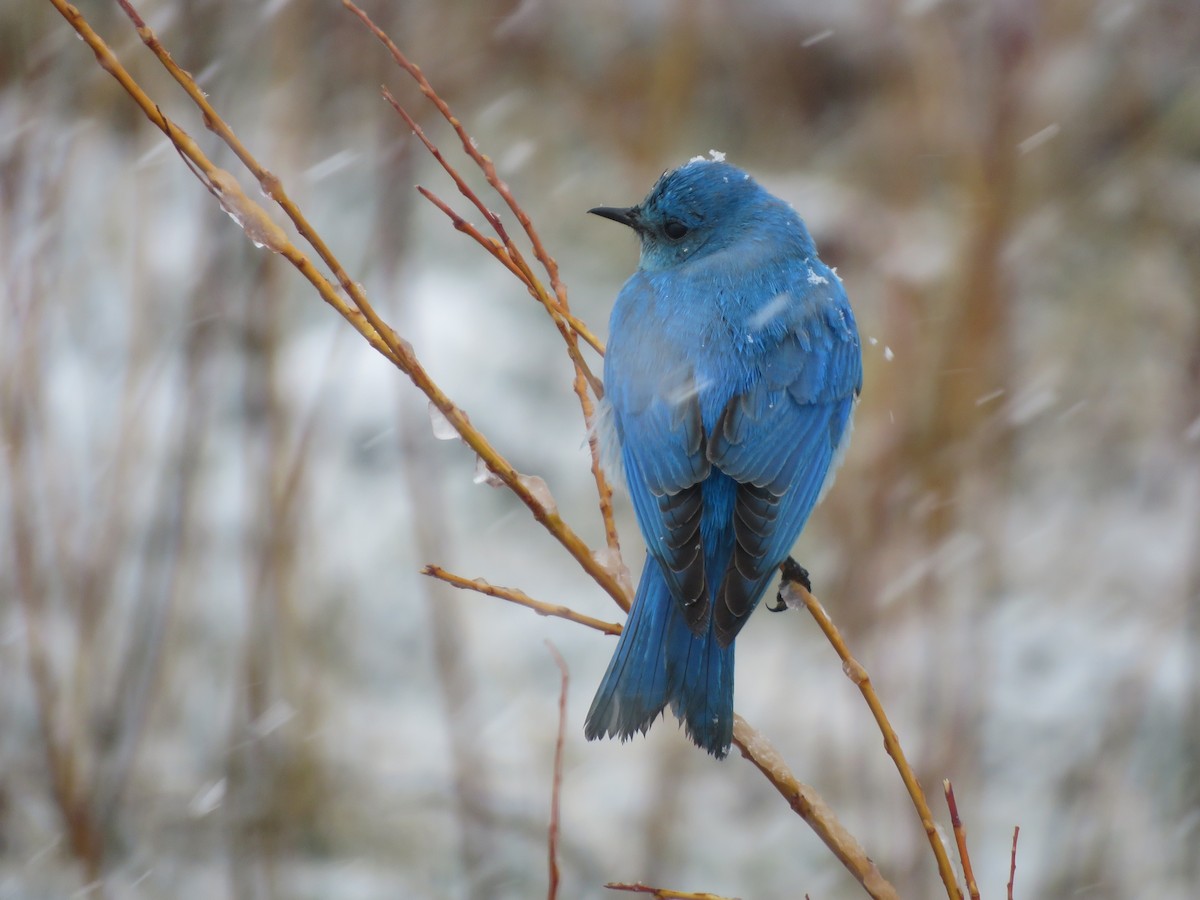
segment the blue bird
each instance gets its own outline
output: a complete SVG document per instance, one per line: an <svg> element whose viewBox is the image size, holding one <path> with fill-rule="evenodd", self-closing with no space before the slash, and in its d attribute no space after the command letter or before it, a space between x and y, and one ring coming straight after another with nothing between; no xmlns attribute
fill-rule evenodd
<svg viewBox="0 0 1200 900"><path fill-rule="evenodd" d="M828 485L843 453L862 380L861 346L854 318L839 278L821 260L802 220L788 204L767 192L744 172L717 159L698 158L662 176L639 206L589 210L634 229L641 241L640 267L622 288L612 311L604 371L606 394L601 426L620 445L619 457L648 554L627 622L585 722L587 739L645 733L668 704L696 744L719 759L728 754L733 728L734 642Z"/></svg>

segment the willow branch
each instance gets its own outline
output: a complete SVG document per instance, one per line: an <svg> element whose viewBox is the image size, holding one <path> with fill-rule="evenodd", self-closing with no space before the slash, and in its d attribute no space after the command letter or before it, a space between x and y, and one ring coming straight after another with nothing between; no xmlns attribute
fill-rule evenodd
<svg viewBox="0 0 1200 900"><path fill-rule="evenodd" d="M397 46L370 18L365 12L350 0L343 0L343 5L360 19L363 23L387 48L398 65L410 75L421 91L434 105L454 130L462 144L463 150L479 167L488 182L503 199L523 227L534 249L535 256L544 267L551 280L561 311L566 311L568 307L565 287L559 278L556 263L546 251L531 220L517 201L505 182L499 176L491 159L480 151L457 117L453 114L448 105L435 91L418 66L410 61Z"/></svg>
<svg viewBox="0 0 1200 900"><path fill-rule="evenodd" d="M588 574L624 608L629 608L626 592L608 570L597 562L587 544L552 510L546 508L521 482L520 475L470 422L466 415L439 387L420 364L410 346L382 321L359 286L350 278L283 189L279 179L262 168L209 103L188 73L176 65L127 0L119 0L144 42L202 110L206 126L225 141L260 182L264 190L281 206L331 269L355 305L350 307L308 258L243 190L231 174L215 166L186 132L162 113L74 6L64 0L49 0L93 51L101 67L112 74L150 120L204 176L204 181L252 240L287 258L334 308L379 352L399 368L434 404L491 471L528 507L536 520L560 542Z"/></svg>
<svg viewBox="0 0 1200 900"><path fill-rule="evenodd" d="M503 243L495 238L484 235L477 227L460 215L442 199L425 187L418 185L415 189L428 201L446 215L455 229L469 236L519 280L529 287L526 273L517 266L505 251Z"/></svg>
<svg viewBox="0 0 1200 900"><path fill-rule="evenodd" d="M558 892L560 876L557 853L560 824L560 810L566 723L569 674L566 662L558 650L549 640L545 642L561 674L560 694L558 708L559 718L554 757L550 819L548 831L548 900L556 900Z"/></svg>
<svg viewBox="0 0 1200 900"><path fill-rule="evenodd" d="M946 778L943 782L943 788L947 804L951 817L952 828L960 858L965 882L970 900L980 900L980 895L975 878L969 854L966 838L966 829L960 817L951 781Z"/></svg>
<svg viewBox="0 0 1200 900"><path fill-rule="evenodd" d="M1020 826L1014 826L1011 850L1009 878L1007 884L1007 900L1014 900L1014 891L1017 849Z"/></svg>
<svg viewBox="0 0 1200 900"><path fill-rule="evenodd" d="M563 618L611 635L620 634L622 625L607 622L584 615L566 606L546 603L530 597L520 590L493 585L482 579L470 579L450 572L438 566L430 564L424 567L422 574L439 580L458 588L477 592L489 596L495 597L532 610L542 616Z"/></svg>
<svg viewBox="0 0 1200 900"><path fill-rule="evenodd" d="M384 87L384 96L452 179L461 193L477 208L496 232L513 267L520 273L518 277L547 311L564 341L575 369L573 388L578 398L587 430L592 474L596 484L599 507L605 530L606 542L612 554L620 557L620 548L611 501L612 492L600 462L599 443L593 427L595 407L587 392L588 386L599 400L603 395L603 387L591 372L579 351L577 335L603 355L603 346L588 329L571 314L565 286L559 278L557 264L546 250L531 220L497 172L491 159L481 152L447 104L437 93L418 67L408 59L386 33L376 25L365 12L350 0L343 0L343 4L383 43L399 66L404 69L452 127L459 138L464 151L480 169L489 185L498 193L521 224L533 247L535 255L549 276L554 293L553 298L532 271L519 248L511 239L498 215L489 209L427 136L419 125ZM617 600L624 610L628 605Z"/></svg>
<svg viewBox="0 0 1200 900"><path fill-rule="evenodd" d="M733 899L706 892L687 892L655 887L638 883L627 883L611 882L604 885L609 890L651 895L656 900L733 900Z"/></svg>
<svg viewBox="0 0 1200 900"><path fill-rule="evenodd" d="M898 895L894 887L884 879L875 864L855 838L840 822L821 796L812 788L797 779L773 745L739 715L734 716L733 742L747 759L751 761L858 881L872 898L879 900L898 900Z"/></svg>
<svg viewBox="0 0 1200 900"><path fill-rule="evenodd" d="M603 396L603 385L590 368L580 353L578 342L572 338L568 339L568 326L558 314L544 302L546 296L544 289L539 292L538 286L527 269L520 267L506 250L502 242L488 237L452 209L446 202L419 184L417 191L448 217L454 228L470 237L525 285L532 296L542 302L564 338L569 355L578 373L583 375L587 384L598 398ZM594 413L590 398L584 409L585 423L590 426ZM385 93L395 106L391 96L385 89ZM414 131L420 127L413 123Z"/></svg>
<svg viewBox="0 0 1200 900"><path fill-rule="evenodd" d="M886 881L858 842L840 822L830 808L814 789L798 780L769 741L740 716L734 718L733 741L745 757L751 761L867 891L870 896L879 900L897 900L895 889ZM611 634L620 634L621 626L587 617L567 607L548 604L532 599L519 590L494 586L481 579L470 579L451 573L436 565L427 565L422 573L457 587L506 600L544 615L562 618Z"/></svg>
<svg viewBox="0 0 1200 900"><path fill-rule="evenodd" d="M314 287L323 299L350 323L376 350L395 362L392 352L382 338L358 311L348 306L332 285L312 264L308 257L272 226L264 210L244 194L231 174L213 164L187 132L167 117L142 89L89 24L77 8L63 0L49 0L93 51L99 65L115 78L153 124L162 131L180 153L194 169L232 215L240 216L239 224L250 223L249 235L254 239L265 238L264 245L288 259Z"/></svg>
<svg viewBox="0 0 1200 900"><path fill-rule="evenodd" d="M363 306L369 307L362 289L348 275L336 257L286 192L279 178L262 166L210 103L190 73L178 65L128 0L116 0L130 20L142 41L200 110L205 126L226 144L256 179L264 193L276 202L294 224L298 232L325 263L345 292L370 321L373 317ZM398 341L393 334L375 318L371 325L384 337L390 336L394 339L388 346ZM49 0L57 6L62 0Z"/></svg>
<svg viewBox="0 0 1200 900"><path fill-rule="evenodd" d="M895 764L914 804L936 860L938 869L950 900L962 900L952 865L937 830L933 816L923 791L901 748L899 740L874 689L866 669L853 657L840 633L818 600L802 585L791 579L795 577L788 567L789 559L784 565L784 579L780 589L781 597L788 606L807 608L843 662L843 670L859 689L868 705L884 738L885 747Z"/></svg>
<svg viewBox="0 0 1200 900"><path fill-rule="evenodd" d="M399 66L411 76L422 92L453 127L466 153L481 169L489 185L501 196L522 225L534 248L535 255L551 277L556 294L550 296L534 275L519 248L512 240L498 215L487 207L414 120L384 87L384 96L454 182L460 193L478 209L500 238L516 266L526 273L528 285L557 322L570 315L565 289L558 277L556 264L546 251L529 217L518 203L505 182L499 176L491 159L480 152L459 120L425 77L418 66L410 61L384 31L376 25L365 12L350 0L343 0L343 5L350 11L383 43ZM582 323L571 317L573 329L598 351L603 354L603 345Z"/></svg>

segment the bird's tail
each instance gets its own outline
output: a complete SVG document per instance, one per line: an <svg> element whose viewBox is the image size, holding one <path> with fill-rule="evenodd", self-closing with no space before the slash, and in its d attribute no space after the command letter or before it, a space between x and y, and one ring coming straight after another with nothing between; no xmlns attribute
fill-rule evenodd
<svg viewBox="0 0 1200 900"><path fill-rule="evenodd" d="M589 740L607 736L629 739L637 732L645 733L668 704L685 726L690 739L718 759L726 756L732 737L734 648L719 646L710 623L699 637L692 633L676 601L672 598L657 561L648 557L632 607L616 649L586 718L585 733Z"/></svg>

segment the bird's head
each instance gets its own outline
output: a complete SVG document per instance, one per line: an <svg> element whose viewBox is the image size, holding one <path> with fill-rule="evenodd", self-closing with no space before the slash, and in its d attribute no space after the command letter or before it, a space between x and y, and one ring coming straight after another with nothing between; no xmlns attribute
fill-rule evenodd
<svg viewBox="0 0 1200 900"><path fill-rule="evenodd" d="M784 229L800 222L788 206L764 190L745 172L727 163L699 158L663 175L640 204L629 208L597 207L588 212L628 225L637 233L641 242L641 268L645 270L663 269L717 252L733 245L754 228L775 223Z"/></svg>

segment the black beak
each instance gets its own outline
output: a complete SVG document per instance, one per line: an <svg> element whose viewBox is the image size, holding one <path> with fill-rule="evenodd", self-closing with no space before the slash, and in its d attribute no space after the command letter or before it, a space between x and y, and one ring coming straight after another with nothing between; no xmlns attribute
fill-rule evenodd
<svg viewBox="0 0 1200 900"><path fill-rule="evenodd" d="M625 208L599 207L588 210L589 213L618 222L640 232L641 228L641 209L637 206Z"/></svg>

